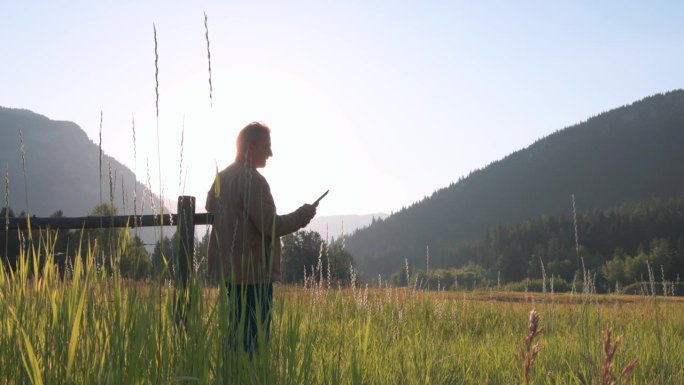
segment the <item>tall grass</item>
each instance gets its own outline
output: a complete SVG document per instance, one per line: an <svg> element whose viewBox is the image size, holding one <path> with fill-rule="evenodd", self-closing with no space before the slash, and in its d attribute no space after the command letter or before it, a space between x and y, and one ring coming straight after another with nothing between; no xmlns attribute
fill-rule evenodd
<svg viewBox="0 0 684 385"><path fill-rule="evenodd" d="M524 382L517 350L529 332L528 313L533 306L544 319L544 333L534 339L545 347L537 354L528 374L529 383L575 384L579 382L576 372L600 384L605 347L603 329L622 336L620 348L611 358L616 368L624 368L636 357L639 364L622 378L622 383L684 383L684 366L679 355L683 350L684 301L680 298L662 298L660 312L653 312L653 303L644 297L598 296L589 304L571 295L556 294L555 302L545 301L543 294L528 293L529 303L521 294L478 292L423 292L388 287L354 292L350 289L327 289L325 285L314 285L309 288L276 286L271 338L254 357L230 348L230 307L235 304L225 292L190 281L188 288L193 299L180 325L176 316L176 291L168 283L126 281L116 273L116 259L128 247L125 239L109 261L113 271L97 265L93 249L74 259L73 268L62 277L53 264L52 239L47 232L36 233L40 247L26 241L15 271L0 269L0 384L110 383L285 384L505 384ZM588 335L588 349L580 340L580 333Z"/></svg>

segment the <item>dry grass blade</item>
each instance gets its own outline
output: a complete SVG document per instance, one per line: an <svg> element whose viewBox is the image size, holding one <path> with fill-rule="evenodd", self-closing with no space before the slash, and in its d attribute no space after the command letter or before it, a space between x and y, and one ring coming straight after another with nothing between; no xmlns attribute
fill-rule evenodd
<svg viewBox="0 0 684 385"><path fill-rule="evenodd" d="M620 379L627 375L634 370L638 361L638 358L634 358L625 366L618 377Z"/></svg>
<svg viewBox="0 0 684 385"><path fill-rule="evenodd" d="M638 361L637 357L633 359L619 372L619 375L615 376L614 360L615 354L622 341L622 336L617 336L613 342L612 331L609 327L603 334L603 349L604 357L599 370L601 385L617 385L622 378L626 376L634 370ZM590 377L591 381L578 369L575 374L578 380L584 385L597 384L596 380ZM593 366L597 364L587 357L584 358Z"/></svg>
<svg viewBox="0 0 684 385"><path fill-rule="evenodd" d="M218 167L218 165L216 165L215 173L214 192L214 193L217 198L220 194L220 175Z"/></svg>

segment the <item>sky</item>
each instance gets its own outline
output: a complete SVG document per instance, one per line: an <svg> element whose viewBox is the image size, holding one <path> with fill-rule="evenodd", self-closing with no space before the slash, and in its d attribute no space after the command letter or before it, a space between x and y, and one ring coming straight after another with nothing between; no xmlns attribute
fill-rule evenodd
<svg viewBox="0 0 684 385"><path fill-rule="evenodd" d="M97 145L102 114L102 149L132 169L144 183L148 175L154 191L175 202L177 195L196 195L200 212L217 169L224 169L235 157L235 136L248 122L263 121L272 128L273 155L264 170L280 213L289 212L331 190L319 206L318 215L388 213L401 210L464 176L565 127L571 126L595 115L657 93L684 87L684 2L676 1L327 1L5 1L0 2L0 106L32 110L51 119L75 121ZM156 108L155 55L155 28L158 59L158 116ZM212 88L210 92L205 16L208 28Z"/></svg>

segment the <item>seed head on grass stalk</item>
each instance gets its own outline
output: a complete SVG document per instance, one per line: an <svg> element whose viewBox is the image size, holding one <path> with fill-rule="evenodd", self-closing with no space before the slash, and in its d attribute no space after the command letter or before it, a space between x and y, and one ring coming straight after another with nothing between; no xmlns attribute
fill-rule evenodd
<svg viewBox="0 0 684 385"><path fill-rule="evenodd" d="M604 333L603 342L604 359L599 370L601 381L600 385L615 385L620 383L621 379L634 370L639 359L637 358L632 359L616 376L613 362L615 354L621 342L621 336L616 337L613 344L611 339L612 335L612 331L609 327ZM597 384L595 380L589 380L579 369L576 374L581 384L586 385L593 385Z"/></svg>
<svg viewBox="0 0 684 385"><path fill-rule="evenodd" d="M355 297L356 291L355 292L356 287L356 272L352 263L351 265L350 263L350 284L352 291L352 292Z"/></svg>
<svg viewBox="0 0 684 385"><path fill-rule="evenodd" d="M546 288L547 277L543 261L540 254L540 256L538 256L540 262L542 275L543 280L542 283L542 291L544 295L545 295L547 291Z"/></svg>
<svg viewBox="0 0 684 385"><path fill-rule="evenodd" d="M613 366L613 358L618 347L621 341L621 336L618 336L615 340L614 344L611 344L611 330L609 327L604 334L604 347L605 359L601 369L602 383L604 385L615 385L616 383L614 379ZM636 358L631 361L621 370L617 380L619 380L630 372L635 368L638 359Z"/></svg>
<svg viewBox="0 0 684 385"><path fill-rule="evenodd" d="M114 196L115 182L114 177L112 173L111 161L109 162L108 163L108 173L109 183L110 201L110 205L113 206L114 204Z"/></svg>
<svg viewBox="0 0 684 385"><path fill-rule="evenodd" d="M583 275L583 294L589 294L591 285L589 281L590 277L589 273L586 269L583 257L581 255L580 257L579 244L578 229L576 209L575 195L571 193L572 205L573 218L575 241L575 247L577 256L581 263Z"/></svg>
<svg viewBox="0 0 684 385"><path fill-rule="evenodd" d="M304 289L307 289L307 269L305 264L304 266L303 279Z"/></svg>
<svg viewBox="0 0 684 385"><path fill-rule="evenodd" d="M430 256L429 249L429 245L427 245L426 248L426 277L429 277L429 270L430 266L429 264Z"/></svg>
<svg viewBox="0 0 684 385"><path fill-rule="evenodd" d="M329 256L327 259L327 289L330 290L331 288L332 277L331 268L331 262Z"/></svg>
<svg viewBox="0 0 684 385"><path fill-rule="evenodd" d="M153 22L154 40L154 47L155 59L154 63L155 67L155 93L156 97L155 100L156 114L157 120L159 115L159 85L158 76L159 72L158 61L158 50L157 35L156 26Z"/></svg>
<svg viewBox="0 0 684 385"><path fill-rule="evenodd" d="M123 214L126 215L127 213L126 195L125 191L124 178L122 174L121 185L122 200Z"/></svg>
<svg viewBox="0 0 684 385"><path fill-rule="evenodd" d="M155 67L155 92L156 122L157 145L158 149L158 161L159 183L160 192L159 196L160 210L160 216L163 216L164 212L164 207L163 203L164 201L162 177L161 166L161 152L159 126L159 85L158 46L156 26L153 22L154 39ZM163 240L164 236L164 226L159 226L160 232L160 240Z"/></svg>
<svg viewBox="0 0 684 385"><path fill-rule="evenodd" d="M180 154L179 175L179 182L178 187L179 191L183 191L181 188L182 184L183 166L183 159L184 137L185 117L183 117L181 133Z"/></svg>
<svg viewBox="0 0 684 385"><path fill-rule="evenodd" d="M210 44L208 28L208 18L206 12L204 12L204 16L205 36L207 44L208 71L209 77L208 76L209 88L209 92L210 104L213 109L213 93L212 78L211 63Z"/></svg>
<svg viewBox="0 0 684 385"><path fill-rule="evenodd" d="M133 168L134 177L133 192L133 208L134 222L137 221L137 184L138 186L137 179L137 156L136 139L135 120L133 114L132 119L133 148L134 161ZM136 236L138 231L137 222L136 224Z"/></svg>
<svg viewBox="0 0 684 385"><path fill-rule="evenodd" d="M149 167L149 158L147 161L147 179L146 192L148 193L150 200L150 205L153 215L157 215L153 193L152 195L151 179ZM155 217L155 221L157 220ZM141 211L142 213L142 208Z"/></svg>
<svg viewBox="0 0 684 385"><path fill-rule="evenodd" d="M341 236L340 234L341 240L341 250L344 250L346 246L346 239L344 231L344 216L342 216L341 221Z"/></svg>
<svg viewBox="0 0 684 385"><path fill-rule="evenodd" d="M324 242L321 242L318 258L317 264L317 268L319 273L319 277L318 284L319 290L323 288L324 284L324 277L323 264L322 260L324 255L326 252L326 246Z"/></svg>
<svg viewBox="0 0 684 385"><path fill-rule="evenodd" d="M9 165L7 162L4 177L4 208L7 209L6 213L6 231L8 230L9 220L8 216L9 206L9 180L10 182L9 175Z"/></svg>
<svg viewBox="0 0 684 385"><path fill-rule="evenodd" d="M656 286L653 269L652 269L648 260L646 260L647 269L649 277L649 283L651 291L651 295L652 295L654 299L656 296Z"/></svg>
<svg viewBox="0 0 684 385"><path fill-rule="evenodd" d="M528 385L530 372L537 356L542 347L539 343L534 343L535 337L541 333L544 329L539 327L539 323L540 317L534 308L530 313L528 324L527 333L523 347L519 348L518 353L523 363L523 369L525 384Z"/></svg>
<svg viewBox="0 0 684 385"><path fill-rule="evenodd" d="M24 180L25 190L25 197L26 211L27 217L30 215L29 212L28 187L25 160L25 148L23 136L23 130L21 129L19 130L20 144L20 153L22 165L22 171Z"/></svg>

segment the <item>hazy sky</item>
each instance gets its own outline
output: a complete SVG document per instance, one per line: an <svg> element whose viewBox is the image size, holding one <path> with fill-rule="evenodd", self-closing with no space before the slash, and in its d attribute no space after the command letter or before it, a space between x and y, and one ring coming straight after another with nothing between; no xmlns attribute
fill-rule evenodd
<svg viewBox="0 0 684 385"><path fill-rule="evenodd" d="M221 170L233 160L235 135L248 121L261 120L271 126L274 156L264 170L280 212L289 211L331 189L319 208L319 214L356 214L397 211L469 173L558 130L599 113L657 93L684 87L684 2L678 1L242 1L190 2L186 1L0 1L0 106L29 109L53 119L75 121L97 144L101 110L103 150L136 171L141 182L150 174L153 190L173 199L181 193L197 196L200 209L218 166ZM153 22L156 26L159 58L159 117L156 121ZM210 103L204 13L208 15L214 107ZM134 158L132 119L136 129L136 154Z"/></svg>

